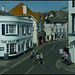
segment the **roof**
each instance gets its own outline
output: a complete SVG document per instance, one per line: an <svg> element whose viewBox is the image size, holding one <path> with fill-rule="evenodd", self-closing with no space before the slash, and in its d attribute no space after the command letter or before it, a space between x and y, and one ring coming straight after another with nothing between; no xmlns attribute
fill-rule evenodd
<svg viewBox="0 0 75 75"><path fill-rule="evenodd" d="M0 16L13 16L13 15L1 10L0 11Z"/></svg>
<svg viewBox="0 0 75 75"><path fill-rule="evenodd" d="M56 18L49 18L50 23L51 22L60 23L64 22L63 23L67 22L67 19L63 18L64 19Z"/></svg>
<svg viewBox="0 0 75 75"><path fill-rule="evenodd" d="M15 7L9 11L7 12L13 15L24 15L23 12L23 3L18 4L16 7ZM36 13L32 11L32 10L27 7L27 14L25 15L31 15L37 20L39 20L39 13Z"/></svg>

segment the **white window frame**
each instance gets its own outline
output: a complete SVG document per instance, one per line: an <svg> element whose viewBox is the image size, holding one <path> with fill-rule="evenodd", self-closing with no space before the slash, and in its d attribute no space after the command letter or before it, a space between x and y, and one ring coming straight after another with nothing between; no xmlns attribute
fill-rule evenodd
<svg viewBox="0 0 75 75"><path fill-rule="evenodd" d="M30 34L31 32L31 28L29 24L26 25L27 31L27 33Z"/></svg>
<svg viewBox="0 0 75 75"><path fill-rule="evenodd" d="M26 33L26 25L24 24L22 28L22 31L25 36Z"/></svg>
<svg viewBox="0 0 75 75"><path fill-rule="evenodd" d="M18 25L17 24L6 24L5 27L6 25L5 30L5 34L8 35L15 35L16 34L17 36L18 32ZM9 25L11 26L12 25L16 25L15 33L10 33L9 30ZM7 27L8 29L8 34L7 31ZM8 27L6 26L8 25Z"/></svg>
<svg viewBox="0 0 75 75"><path fill-rule="evenodd" d="M11 44L7 43L6 45L6 49L7 48L7 44L8 44L8 52L6 53L11 54L12 54L10 51L10 45L13 44L14 44L14 51L13 54L16 54L14 52L16 52L16 47L17 49L16 44L17 43L9 43Z"/></svg>

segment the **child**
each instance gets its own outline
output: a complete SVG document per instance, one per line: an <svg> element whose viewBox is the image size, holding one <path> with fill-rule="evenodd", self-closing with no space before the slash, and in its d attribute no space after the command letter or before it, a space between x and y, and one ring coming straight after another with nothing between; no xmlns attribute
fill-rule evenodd
<svg viewBox="0 0 75 75"><path fill-rule="evenodd" d="M43 55L41 51L40 54L40 63L41 61L44 65L45 63L43 60Z"/></svg>

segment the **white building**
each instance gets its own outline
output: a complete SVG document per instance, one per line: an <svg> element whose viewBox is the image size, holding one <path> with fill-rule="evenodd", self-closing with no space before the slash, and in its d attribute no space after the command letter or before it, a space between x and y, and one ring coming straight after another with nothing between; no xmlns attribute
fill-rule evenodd
<svg viewBox="0 0 75 75"><path fill-rule="evenodd" d="M53 17L54 18L48 18L44 25L45 25L46 39L48 39L50 41L57 40L65 38L67 38L67 25L68 27L67 19L61 19Z"/></svg>
<svg viewBox="0 0 75 75"><path fill-rule="evenodd" d="M69 27L68 28L69 32L68 30L69 43L70 47L69 45L69 52L71 53L72 61L73 62L75 62L75 0L71 0L73 1L69 1Z"/></svg>
<svg viewBox="0 0 75 75"><path fill-rule="evenodd" d="M47 41L51 41L51 25L50 24L46 24L46 21L44 24L45 28L44 29L46 33L46 34L45 38L49 40Z"/></svg>
<svg viewBox="0 0 75 75"><path fill-rule="evenodd" d="M21 53L26 51L30 48L33 48L33 21L28 19L24 19L20 17L14 16L0 16L0 57L4 57L5 54L8 54L9 58L11 56L15 56Z"/></svg>
<svg viewBox="0 0 75 75"><path fill-rule="evenodd" d="M37 28L38 30L37 21L32 15L19 15L19 17L21 17L25 19L29 19L33 21L33 44L36 44L38 47L38 35Z"/></svg>

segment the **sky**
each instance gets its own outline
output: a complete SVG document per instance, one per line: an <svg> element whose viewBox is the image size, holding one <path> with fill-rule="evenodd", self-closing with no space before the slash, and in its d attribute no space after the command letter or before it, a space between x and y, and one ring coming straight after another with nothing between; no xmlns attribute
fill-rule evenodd
<svg viewBox="0 0 75 75"><path fill-rule="evenodd" d="M20 3L28 4L26 5L34 12L51 12L49 11L54 10L58 11L64 7L68 7L68 1L0 1L0 10L2 10L2 5L5 5L5 11L7 12L16 6ZM68 8L67 8L65 9L64 10L64 11L68 11Z"/></svg>

